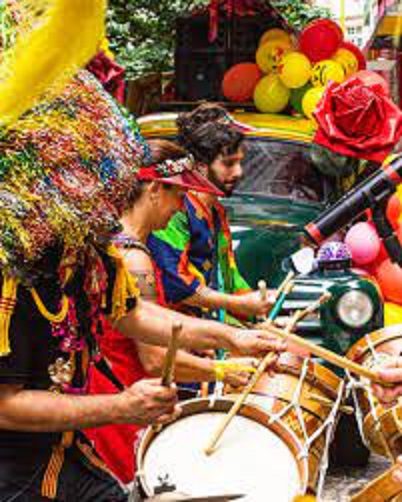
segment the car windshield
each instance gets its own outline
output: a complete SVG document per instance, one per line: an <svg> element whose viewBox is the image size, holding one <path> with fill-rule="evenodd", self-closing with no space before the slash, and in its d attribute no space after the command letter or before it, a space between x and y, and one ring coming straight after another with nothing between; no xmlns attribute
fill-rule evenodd
<svg viewBox="0 0 402 502"><path fill-rule="evenodd" d="M315 168L310 156L310 145L299 142L287 141L268 138L247 138L245 145L245 158L243 162L244 176L236 189L236 193L240 194L267 195L284 197L299 201L311 201L318 202L323 201L325 196L323 176Z"/></svg>

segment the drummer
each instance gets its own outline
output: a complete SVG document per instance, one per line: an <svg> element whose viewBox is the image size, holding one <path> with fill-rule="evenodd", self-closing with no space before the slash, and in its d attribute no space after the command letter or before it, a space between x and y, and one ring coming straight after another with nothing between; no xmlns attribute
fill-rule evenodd
<svg viewBox="0 0 402 502"><path fill-rule="evenodd" d="M150 140L149 145L152 162L140 169L137 178L139 182L129 191L127 208L121 220L123 231L114 241L122 253L129 271L135 276L143 299L164 305L164 300L151 256L146 244L150 232L165 227L169 220L182 205L185 192L189 189L199 192L219 194L219 190L196 171L194 159L181 146L166 140ZM114 375L126 387L143 378L161 375L166 350L160 347L134 342L109 327L100 341L101 352L108 362ZM127 484L133 480L135 465L134 445L141 427L134 425L110 425L88 431L87 436L92 440L97 451L114 474L122 481ZM180 350L176 359L175 379L180 382L212 382L220 379L234 387L245 385L251 373L246 371L255 360L249 359L227 360L225 365L208 357L201 357ZM94 394L114 394L119 389L101 369L93 368L90 375L90 392ZM232 362L236 365L233 369L225 371Z"/></svg>
<svg viewBox="0 0 402 502"><path fill-rule="evenodd" d="M178 310L200 317L212 317L227 321L227 313L244 318L265 315L271 307L270 298L262 299L257 292L253 292L238 270L233 250L231 232L225 209L215 194L191 192L185 196L182 210L176 213L165 229L153 233L147 242L160 277L164 299L167 304ZM201 105L192 112L181 114L177 121L180 142L195 158L204 167L209 179L226 197L230 197L243 175L242 163L245 154L243 145L244 134L225 109L218 105L205 103Z"/></svg>

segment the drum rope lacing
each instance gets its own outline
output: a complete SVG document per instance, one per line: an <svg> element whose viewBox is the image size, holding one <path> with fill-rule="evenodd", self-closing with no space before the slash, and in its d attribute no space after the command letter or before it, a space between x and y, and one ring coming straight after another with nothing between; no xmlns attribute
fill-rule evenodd
<svg viewBox="0 0 402 502"><path fill-rule="evenodd" d="M360 435L365 446L370 449L369 442L364 433L364 417L360 405L357 393L358 390L365 391L369 402L371 412L374 422L375 431L377 432L387 457L394 463L396 459L391 450L382 429L382 425L377 411L377 407L372 389L368 380L358 380L353 377L348 370L345 370L349 382L347 386L347 393L352 392L352 398L354 403L356 419ZM376 349L369 335L365 335L365 340L372 358L366 362L365 366L374 367L372 366L380 365L384 360L385 354L379 354Z"/></svg>
<svg viewBox="0 0 402 502"><path fill-rule="evenodd" d="M329 463L328 457L329 447L332 437L337 416L341 403L344 392L345 383L343 381L339 384L337 397L330 413L321 426L309 437L306 425L303 415L303 410L300 403L304 384L306 379L309 367L310 359L305 359L301 370L300 377L290 403L276 414L268 412L270 416L269 425L279 421L288 413L294 410L296 417L301 429L305 442L299 455L299 458L307 458L309 453L310 448L315 441L325 432L324 451L320 464L319 473L319 478L317 484L317 494L318 500L321 496Z"/></svg>

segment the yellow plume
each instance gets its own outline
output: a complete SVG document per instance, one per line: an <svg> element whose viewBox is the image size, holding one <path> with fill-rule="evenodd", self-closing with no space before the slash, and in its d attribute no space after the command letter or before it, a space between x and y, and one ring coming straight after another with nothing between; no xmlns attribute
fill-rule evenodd
<svg viewBox="0 0 402 502"><path fill-rule="evenodd" d="M60 91L80 67L84 66L96 53L105 35L106 0L20 0L22 11L33 16L29 24L30 29L26 32L19 30L14 45L4 55L0 69L0 125L7 125L15 121L25 112L34 106L45 93Z"/></svg>

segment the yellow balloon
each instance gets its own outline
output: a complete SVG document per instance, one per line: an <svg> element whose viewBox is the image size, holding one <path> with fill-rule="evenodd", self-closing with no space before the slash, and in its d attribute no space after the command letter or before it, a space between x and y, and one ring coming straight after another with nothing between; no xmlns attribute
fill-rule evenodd
<svg viewBox="0 0 402 502"><path fill-rule="evenodd" d="M302 103L302 108L304 113L308 118L313 119L313 113L315 110L325 91L325 87L313 87L307 91L303 98Z"/></svg>
<svg viewBox="0 0 402 502"><path fill-rule="evenodd" d="M341 65L345 73L346 77L348 77L357 72L359 67L359 62L355 55L350 51L344 48L339 48L335 54L332 59Z"/></svg>
<svg viewBox="0 0 402 502"><path fill-rule="evenodd" d="M287 53L281 60L278 69L279 75L283 83L289 88L294 89L304 86L310 79L312 71L312 67L309 59L304 54L295 51Z"/></svg>
<svg viewBox="0 0 402 502"><path fill-rule="evenodd" d="M329 60L323 60L317 63L313 67L311 80L313 85L319 87L325 86L330 81L341 83L345 80L345 72L341 64L335 61L327 59Z"/></svg>
<svg viewBox="0 0 402 502"><path fill-rule="evenodd" d="M271 74L262 78L257 85L254 92L254 100L256 108L261 112L266 113L278 113L286 107L289 101L291 92L290 89L283 84L278 75Z"/></svg>
<svg viewBox="0 0 402 502"><path fill-rule="evenodd" d="M286 53L290 51L292 47L291 42L287 41L277 40L273 40L265 43L258 48L256 55L256 61L258 65L264 73L269 73L272 71L276 71L278 66L281 59Z"/></svg>
<svg viewBox="0 0 402 502"><path fill-rule="evenodd" d="M281 29L277 28L273 28L268 30L261 36L259 43L259 45L263 45L265 43L269 41L276 40L281 40L286 42L290 42L292 45L292 40L290 35L285 31Z"/></svg>
<svg viewBox="0 0 402 502"><path fill-rule="evenodd" d="M388 326L398 324L402 324L402 306L394 303L388 302L387 301L384 305L384 322L385 326Z"/></svg>

